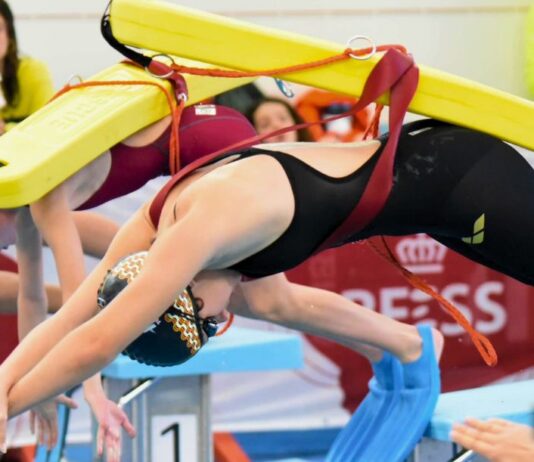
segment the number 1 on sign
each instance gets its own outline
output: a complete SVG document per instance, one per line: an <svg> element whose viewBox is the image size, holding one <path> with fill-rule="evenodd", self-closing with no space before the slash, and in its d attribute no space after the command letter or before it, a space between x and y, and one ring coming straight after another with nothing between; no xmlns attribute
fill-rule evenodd
<svg viewBox="0 0 534 462"><path fill-rule="evenodd" d="M181 462L180 458L179 447L179 436L180 426L178 423L174 423L162 431L161 434L163 436L168 433L172 431L173 435L174 449L174 462Z"/></svg>
<svg viewBox="0 0 534 462"><path fill-rule="evenodd" d="M180 414L176 415L163 415L153 416L151 420L151 461L164 462L186 462L198 460L199 448L197 447L198 443L198 419L196 415L192 414Z"/></svg>

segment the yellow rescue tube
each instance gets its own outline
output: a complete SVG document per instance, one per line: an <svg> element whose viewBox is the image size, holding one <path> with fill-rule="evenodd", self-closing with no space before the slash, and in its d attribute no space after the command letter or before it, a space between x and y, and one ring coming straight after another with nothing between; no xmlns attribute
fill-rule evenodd
<svg viewBox="0 0 534 462"><path fill-rule="evenodd" d="M126 44L181 56L213 64L241 70L256 70L276 68L316 60L342 52L346 48L338 44L259 26L196 10L154 0L113 0L111 7L111 23L114 34L118 40ZM485 132L534 150L534 103L521 98L466 79L421 65L421 76L417 93L410 106L410 111ZM328 90L356 96L360 95L366 78L379 57L375 56L367 61L348 60L325 67L284 75L284 79Z"/></svg>
<svg viewBox="0 0 534 462"><path fill-rule="evenodd" d="M530 93L534 98L534 3L530 8L527 15L525 32L526 34L526 77L527 85Z"/></svg>
<svg viewBox="0 0 534 462"><path fill-rule="evenodd" d="M95 87L72 90L39 110L0 138L0 208L12 208L30 203L41 197L115 144L144 127L169 114L169 108L164 92L148 84L147 86L117 86ZM248 83L253 79L211 79L203 77L186 76L190 97L187 104L193 104L235 87ZM117 64L101 72L90 79L95 81L140 80L159 83L170 89L167 82L151 76L142 69L127 64ZM192 65L202 64L186 61Z"/></svg>

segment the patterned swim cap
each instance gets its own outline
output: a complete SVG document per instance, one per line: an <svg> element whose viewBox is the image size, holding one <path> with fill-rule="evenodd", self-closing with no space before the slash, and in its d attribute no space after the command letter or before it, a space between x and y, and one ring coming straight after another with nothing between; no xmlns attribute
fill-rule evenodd
<svg viewBox="0 0 534 462"><path fill-rule="evenodd" d="M215 335L217 328L217 323L213 318L201 319L198 314L199 308L189 286L176 296L173 304L135 340L122 351L125 355L141 363L157 366L171 366L183 363L195 355L211 336ZM140 273L143 267L147 252L143 251L126 256L108 271L98 291L97 302L99 307L103 308Z"/></svg>

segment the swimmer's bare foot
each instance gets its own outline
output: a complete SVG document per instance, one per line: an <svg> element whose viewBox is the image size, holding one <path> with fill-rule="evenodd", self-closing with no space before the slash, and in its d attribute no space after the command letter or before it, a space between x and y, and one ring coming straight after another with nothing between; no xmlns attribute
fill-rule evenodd
<svg viewBox="0 0 534 462"><path fill-rule="evenodd" d="M411 363L418 360L422 353L423 343L422 339L417 330L416 326L410 326L412 329L410 337L407 341L405 350L400 354L397 355L402 364ZM434 346L434 350L437 362L439 362L444 346L444 338L441 332L436 329L431 328Z"/></svg>
<svg viewBox="0 0 534 462"><path fill-rule="evenodd" d="M417 331L421 339L421 347L412 360L402 363L402 367L405 387L409 389L427 389L437 396L440 390L439 367L438 363L443 347L443 336L436 330L427 325L417 325Z"/></svg>

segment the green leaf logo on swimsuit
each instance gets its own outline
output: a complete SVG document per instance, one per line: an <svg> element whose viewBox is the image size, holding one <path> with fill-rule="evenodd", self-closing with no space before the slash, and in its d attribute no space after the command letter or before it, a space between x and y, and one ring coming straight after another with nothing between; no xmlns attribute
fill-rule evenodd
<svg viewBox="0 0 534 462"><path fill-rule="evenodd" d="M483 214L475 221L473 229L473 237L466 237L462 238L462 241L468 244L474 244L472 245L481 244L484 242L485 215Z"/></svg>

